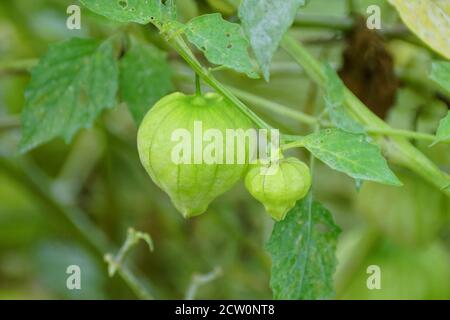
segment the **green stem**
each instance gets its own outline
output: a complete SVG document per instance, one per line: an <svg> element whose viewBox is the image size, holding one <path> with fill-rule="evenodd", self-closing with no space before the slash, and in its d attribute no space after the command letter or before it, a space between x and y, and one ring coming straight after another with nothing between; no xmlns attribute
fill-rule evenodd
<svg viewBox="0 0 450 320"><path fill-rule="evenodd" d="M197 96L201 96L202 94L200 78L198 74L196 72L195 74L195 78L196 94Z"/></svg>
<svg viewBox="0 0 450 320"><path fill-rule="evenodd" d="M312 126L317 123L318 119L300 111L258 96L248 92L228 85L223 86L238 98L258 106L267 110ZM434 135L399 129L394 129L366 128L366 131L373 134L382 134L386 136L396 136L433 142L437 139ZM25 60L17 60L0 63L0 69L8 70L27 71L37 63L38 59L29 59ZM8 129L11 127L20 127L20 122L15 117L4 121L0 121L0 130ZM199 85L200 77L196 73L196 94L201 94L201 86ZM322 126L331 126L329 123L321 122Z"/></svg>
<svg viewBox="0 0 450 320"><path fill-rule="evenodd" d="M241 99L253 104L257 105L267 110L299 121L307 124L312 125L317 123L317 119L314 117L280 104L263 98L250 93L231 86L226 86L229 90L231 92Z"/></svg>
<svg viewBox="0 0 450 320"><path fill-rule="evenodd" d="M244 114L250 118L258 127L265 129L271 129L271 126L269 125L252 111L229 90L216 79L207 69L203 67L194 55L181 36L176 36L170 40L170 43L177 52L205 82L222 95L240 110Z"/></svg>
<svg viewBox="0 0 450 320"><path fill-rule="evenodd" d="M291 139L292 142L288 142L282 145L281 149L284 151L295 148L299 148L304 146L303 141L303 140L301 137L297 138L294 135L294 139ZM290 137L292 137L291 135ZM293 140L295 141L292 141Z"/></svg>
<svg viewBox="0 0 450 320"><path fill-rule="evenodd" d="M32 194L39 198L46 207L50 213L54 213L62 216L83 240L88 244L102 257L106 252L115 251L115 246L111 244L104 233L89 219L87 214L78 208L65 205L51 193L49 183L43 174L40 173L40 169L28 163L24 163L23 158L20 162L22 170L5 158L0 157L0 169L28 190ZM143 276L125 266L121 265L118 269L118 272L124 281L137 296L141 299L154 299L144 284L146 281Z"/></svg>
<svg viewBox="0 0 450 320"><path fill-rule="evenodd" d="M378 134L386 136L402 137L433 142L437 141L437 137L434 135L420 132L416 132L402 129L372 128L368 127L370 128L366 128L366 132L373 134Z"/></svg>
<svg viewBox="0 0 450 320"><path fill-rule="evenodd" d="M22 60L8 60L0 62L0 74L11 72L17 72L30 71L30 69L38 63L38 59L26 59Z"/></svg>
<svg viewBox="0 0 450 320"><path fill-rule="evenodd" d="M21 124L20 119L20 117L16 116L2 116L2 118L0 118L0 133L8 130L20 128Z"/></svg>
<svg viewBox="0 0 450 320"><path fill-rule="evenodd" d="M248 102L248 103L256 105L274 113L296 120L309 125L313 125L319 123L325 127L332 127L331 123L324 121L322 121L317 118L286 106L266 99L245 91L230 86L226 86L231 92L241 99ZM371 134L377 134L387 136L394 136L427 141L433 142L437 139L435 135L424 133L400 129L385 129L366 127L365 130ZM301 138L298 136L290 136L291 137Z"/></svg>
<svg viewBox="0 0 450 320"><path fill-rule="evenodd" d="M351 29L354 25L354 21L346 17L329 16L306 14L301 14L296 17L294 21L293 26L305 28L314 28L329 29L343 31L347 31Z"/></svg>
<svg viewBox="0 0 450 320"><path fill-rule="evenodd" d="M194 274L192 278L191 284L189 286L185 296L185 300L194 300L194 299L199 287L213 281L223 274L222 270L220 267L216 267L210 272L206 274Z"/></svg>
<svg viewBox="0 0 450 320"><path fill-rule="evenodd" d="M115 256L111 254L106 254L104 258L108 265L108 273L110 277L114 276L117 270L121 267L128 252L142 240L146 242L148 246L150 251L154 250L153 242L149 234L143 232L137 231L132 228L128 229L127 237L124 243Z"/></svg>
<svg viewBox="0 0 450 320"><path fill-rule="evenodd" d="M409 141L402 137L395 136L389 139L379 139L378 141L383 148L389 160L408 168L441 190L450 197L450 189L446 188L450 183L450 176L442 171L420 151L413 146ZM306 49L290 35L286 35L283 40L281 45L304 69L305 71L319 86L324 87L325 81L325 76L320 62L310 55ZM391 131L392 128L368 109L350 90L346 88L344 105L349 113L356 118L359 122L372 129L387 131Z"/></svg>
<svg viewBox="0 0 450 320"><path fill-rule="evenodd" d="M356 11L356 6L354 0L347 0L347 10L349 15L353 15L356 14L357 10Z"/></svg>

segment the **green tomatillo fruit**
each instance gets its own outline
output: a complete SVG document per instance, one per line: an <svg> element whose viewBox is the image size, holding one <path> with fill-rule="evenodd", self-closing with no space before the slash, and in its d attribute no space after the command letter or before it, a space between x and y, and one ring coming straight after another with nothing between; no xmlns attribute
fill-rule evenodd
<svg viewBox="0 0 450 320"><path fill-rule="evenodd" d="M264 205L266 210L276 221L280 221L284 219L288 211L294 207L296 202L306 196L310 188L311 182L311 177L309 169L306 164L295 158L281 159L279 163L266 166L262 165L253 166L246 175L245 182L246 187L250 194Z"/></svg>
<svg viewBox="0 0 450 320"><path fill-rule="evenodd" d="M169 195L174 205L186 218L198 215L206 211L209 205L216 197L230 189L243 175L247 169L249 156L248 145L240 145L235 133L253 128L252 122L239 110L229 103L221 96L215 93L209 93L202 95L189 96L181 93L173 93L163 98L154 105L144 118L139 128L138 135L138 150L142 164L154 182Z"/></svg>

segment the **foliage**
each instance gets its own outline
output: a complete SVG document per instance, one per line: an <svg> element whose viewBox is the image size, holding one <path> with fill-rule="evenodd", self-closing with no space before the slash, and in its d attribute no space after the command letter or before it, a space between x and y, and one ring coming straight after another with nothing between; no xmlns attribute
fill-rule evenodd
<svg viewBox="0 0 450 320"><path fill-rule="evenodd" d="M344 107L344 96L345 92L344 89L344 85L342 81L333 69L329 65L325 65L326 84L325 89L326 93L325 97L326 109L334 126L350 133L361 134L365 132L364 128L348 114Z"/></svg>
<svg viewBox="0 0 450 320"><path fill-rule="evenodd" d="M345 31L357 32L355 14L365 14L369 1L362 0L348 12L347 1L262 0L222 1L102 0L81 0L83 29L66 32L61 21L67 18L65 1L54 0L22 10L26 0L0 3L0 41L0 76L0 297L41 298L182 298L187 288L195 288L195 296L209 298L318 299L349 298L448 298L448 287L439 286L439 279L448 279L448 246L450 178L448 170L450 164L449 61L435 59L435 52L448 60L449 7L445 1L376 1L382 6L383 31L364 31L354 36L373 49L367 56L371 66L388 65L393 61L402 86L396 89L398 98L385 119L379 119L339 77ZM251 180L260 184L247 188L279 222L259 213L264 210L240 185L234 186L247 172L247 165L237 168L222 166L184 168L167 163L172 145L168 134L181 125L189 126L194 118L202 118L209 128L250 127L281 130L281 151L299 163L309 158L313 186L304 200L309 187L309 175L280 172L272 186L280 196L268 197L266 180ZM61 272L66 264L82 264L90 285L80 296L63 291ZM380 264L389 282L380 293L368 294L365 290L365 264ZM192 275L213 270L224 270L211 283L191 284ZM147 232L128 240L118 249L128 226ZM401 271L416 263L421 268L408 274L423 281L407 283ZM378 84L387 80L378 67L364 69ZM136 244L141 237L156 247L151 253ZM187 220L177 217L175 206L188 217L207 211L204 215ZM112 277L107 279L104 255L119 251L118 256L106 255ZM137 126L144 120L139 130L138 150L144 169L140 166L136 144ZM18 287L9 291L10 279L21 279ZM378 46L383 46L384 55L376 55ZM47 12L53 12L59 19L51 20ZM337 19L327 17L331 7ZM363 235L349 244L356 233ZM125 252L134 251L125 262ZM42 20L50 23L34 28ZM354 179L361 190L355 193ZM356 50L349 41L347 50ZM145 168L156 184L145 175ZM410 30L402 28L402 20Z"/></svg>
<svg viewBox="0 0 450 320"><path fill-rule="evenodd" d="M248 41L243 35L238 24L228 22L222 19L221 14L212 14L198 17L193 19L187 24L186 33L188 40L204 52L208 60L214 64L221 65L231 68L237 71L246 73L253 78L257 77L248 54Z"/></svg>
<svg viewBox="0 0 450 320"><path fill-rule="evenodd" d="M393 185L401 185L401 183L388 167L386 160L382 157L378 146L371 144L364 135L351 134L339 129L326 129L308 136L301 143L318 158L335 170L341 171L356 179L368 180Z"/></svg>
<svg viewBox="0 0 450 320"><path fill-rule="evenodd" d="M165 95L173 90L173 85L171 81L171 70L166 61L166 55L157 48L151 45L143 43L136 39L132 38L129 49L121 60L120 65L120 78L121 98L128 106L137 124L140 123L148 108Z"/></svg>
<svg viewBox="0 0 450 320"><path fill-rule="evenodd" d="M69 143L73 136L79 129L91 126L95 119L103 109L115 107L115 97L118 86L118 67L115 60L113 43L110 39L102 43L93 40L75 39L77 38L52 46L32 72L32 80L27 88L26 97L26 104L22 116L24 128L21 145L21 151L24 152L57 136L62 136Z"/></svg>
<svg viewBox="0 0 450 320"><path fill-rule="evenodd" d="M276 224L267 247L272 256L273 263L272 270L271 285L276 299L327 299L334 297L333 280L333 275L336 264L335 252L337 240L340 230L334 223L330 212L317 202L312 202L311 196L296 204L285 220Z"/></svg>
<svg viewBox="0 0 450 320"><path fill-rule="evenodd" d="M450 59L450 44L448 40L448 30L450 30L450 3L444 0L420 0L416 1L400 0L389 0L396 8L405 23L420 39L426 43L437 52L448 59Z"/></svg>
<svg viewBox="0 0 450 320"><path fill-rule="evenodd" d="M269 66L273 56L275 53L284 34L289 28L293 22L296 14L300 6L304 5L305 0L292 0L284 1L270 0L266 1L250 0L243 0L239 9L239 16L242 21L244 30L249 38L253 49L260 65L265 79L269 82L269 74L270 76Z"/></svg>

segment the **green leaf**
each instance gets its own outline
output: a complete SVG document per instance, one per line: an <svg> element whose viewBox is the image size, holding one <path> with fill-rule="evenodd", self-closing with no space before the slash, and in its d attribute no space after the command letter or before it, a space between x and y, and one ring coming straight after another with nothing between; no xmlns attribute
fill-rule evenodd
<svg viewBox="0 0 450 320"><path fill-rule="evenodd" d="M305 0L267 0L263 1L259 0L242 0L239 10L239 16L242 22L243 27L249 39L257 60L262 70L265 79L269 82L270 73L269 66L283 36L292 24L299 8L305 4Z"/></svg>
<svg viewBox="0 0 450 320"><path fill-rule="evenodd" d="M250 78L259 78L251 62L248 51L248 42L243 33L239 24L231 23L223 19L219 13L214 14L209 14L200 16L193 19L189 22L185 30L189 41L205 54L206 58L212 63L218 65L222 65L240 72L246 73Z"/></svg>
<svg viewBox="0 0 450 320"><path fill-rule="evenodd" d="M326 77L326 85L325 89L326 93L325 98L326 107L331 120L334 125L339 128L345 131L352 133L365 133L365 129L349 115L343 106L344 98L345 86L333 68L329 65L325 64L324 68L324 72Z"/></svg>
<svg viewBox="0 0 450 320"><path fill-rule="evenodd" d="M450 59L450 38L449 34L450 26L450 1L446 0L389 0L391 4L395 6L405 24L413 32L424 42L431 48L448 59Z"/></svg>
<svg viewBox="0 0 450 320"><path fill-rule="evenodd" d="M92 11L109 19L116 21L125 23L132 22L143 24L162 22L168 19L176 19L176 13L175 6L172 0L167 1L165 6L160 0L79 0L82 4Z"/></svg>
<svg viewBox="0 0 450 320"><path fill-rule="evenodd" d="M433 62L432 67L430 78L446 91L446 93L450 95L450 62L442 61L435 61L437 62Z"/></svg>
<svg viewBox="0 0 450 320"><path fill-rule="evenodd" d="M137 39L131 38L131 46L121 61L120 66L120 87L122 100L126 102L136 122L139 124L143 117L155 102L173 90L173 86L171 80L171 71L166 59L166 55L161 51L152 45L139 42Z"/></svg>
<svg viewBox="0 0 450 320"><path fill-rule="evenodd" d="M443 89L450 95L450 62L442 61L433 62L432 67L430 78L438 84ZM437 140L433 145L437 143L450 140L450 112L441 120L436 134Z"/></svg>
<svg viewBox="0 0 450 320"><path fill-rule="evenodd" d="M449 111L446 116L441 120L436 134L437 140L436 142L450 141L450 111Z"/></svg>
<svg viewBox="0 0 450 320"><path fill-rule="evenodd" d="M172 21L176 21L178 17L176 4L176 0L166 0L164 4L163 9L164 19L167 20Z"/></svg>
<svg viewBox="0 0 450 320"><path fill-rule="evenodd" d="M22 115L22 138L19 151L24 152L33 148L58 136L63 137L68 143L79 129L90 127L103 109L115 107L118 84L118 68L112 39L101 43L93 40L75 38L64 42L50 46L49 50L32 70L31 81L25 92L25 106Z"/></svg>
<svg viewBox="0 0 450 320"><path fill-rule="evenodd" d="M328 299L334 297L333 280L333 275L335 271L337 260L335 255L337 239L341 231L335 224L329 211L320 204L312 201L311 194L305 200L297 202L296 206L289 212L284 220L275 224L271 237L267 245L268 250L272 258L272 267L270 284L274 294L274 299Z"/></svg>
<svg viewBox="0 0 450 320"><path fill-rule="evenodd" d="M389 168L386 161L381 154L379 147L368 142L366 136L346 132L340 129L326 129L310 135L306 136L302 142L305 147L316 157L335 170L343 172L356 179L367 180L392 185L401 186L402 184Z"/></svg>

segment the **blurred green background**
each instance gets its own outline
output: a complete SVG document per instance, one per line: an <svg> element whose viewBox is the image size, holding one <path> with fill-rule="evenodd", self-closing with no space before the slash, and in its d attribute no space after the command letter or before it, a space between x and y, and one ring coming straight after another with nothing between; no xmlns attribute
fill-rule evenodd
<svg viewBox="0 0 450 320"><path fill-rule="evenodd" d="M124 242L128 226L151 234L156 249L152 252L142 243L132 250L126 261L156 298L181 299L185 297L196 274L206 274L219 267L222 273L196 290L195 299L271 299L269 281L271 261L264 248L273 224L261 205L250 197L241 183L213 203L207 213L190 220L184 220L171 204L167 196L152 183L139 162L136 147L136 127L125 105L120 105L103 113L93 128L81 131L70 145L54 140L24 155L17 154L17 145L20 138L20 115L24 102L24 91L29 79L28 69L46 50L49 44L73 37L103 38L123 28L148 39L163 50L169 50L151 27L123 26L110 22L82 8L82 30L66 29L67 7L77 1L65 0L0 0L0 299L136 299L134 289L117 275L109 279L103 254L114 252ZM314 175L315 195L332 212L337 223L343 230L338 243L338 267L335 278L337 299L450 299L450 201L437 190L408 171L393 167L405 186L399 189L365 182L359 192L353 180L318 163ZM340 68L342 74L356 72L372 72L374 95L393 95L393 102L374 106L374 110L397 128L433 133L448 109L449 100L427 79L431 61L437 57L404 28L394 9L385 0L353 1L354 11L364 14L368 5L377 3L382 11L383 28L390 29L380 38L354 28L347 0L311 0L293 27L297 35L320 59ZM224 83L290 107L310 113L323 103L321 93L294 62L281 49L273 61L271 83L252 80L232 72L223 72L218 76ZM237 19L232 5L235 0L178 0L180 15L184 21L203 13L219 11L233 22ZM169 51L168 57L173 70L173 81L178 91L193 92L193 76L177 55ZM289 133L305 133L310 129L295 121L272 114L257 105L250 105L255 111L275 126ZM417 146L445 171L450 172L450 149L447 144L428 148L427 143L415 142ZM82 290L68 290L66 268L74 263L82 269ZM368 265L378 265L381 269L381 290L369 290L366 285ZM352 66L344 65L343 52L356 54L362 58ZM352 30L366 40L362 44L346 34ZM395 64L387 67L382 62L387 54ZM305 160L308 155L298 151L295 155ZM371 57L373 47L382 52Z"/></svg>

